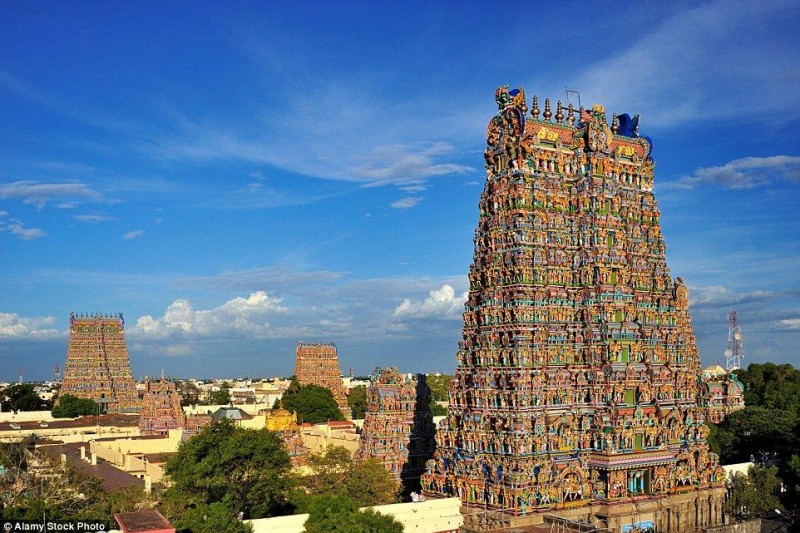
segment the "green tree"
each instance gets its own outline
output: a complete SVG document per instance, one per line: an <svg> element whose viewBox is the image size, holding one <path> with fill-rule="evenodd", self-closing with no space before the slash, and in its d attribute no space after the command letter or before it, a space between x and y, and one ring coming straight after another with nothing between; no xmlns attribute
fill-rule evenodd
<svg viewBox="0 0 800 533"><path fill-rule="evenodd" d="M442 401L449 401L449 389L453 376L444 374L440 374L426 374L426 380L428 385L431 390L431 399L433 402Z"/></svg>
<svg viewBox="0 0 800 533"><path fill-rule="evenodd" d="M200 504L195 507L187 509L178 517L174 523L176 530L182 533L247 533L252 531L252 527L239 520L238 513L225 504L220 502L208 504Z"/></svg>
<svg viewBox="0 0 800 533"><path fill-rule="evenodd" d="M353 419L364 419L367 404L366 397L366 386L360 385L350 389L348 396L348 404L351 410Z"/></svg>
<svg viewBox="0 0 800 533"><path fill-rule="evenodd" d="M3 411L37 411L49 409L50 405L38 395L33 385L29 383L11 385L0 392L0 400L2 400L2 407Z"/></svg>
<svg viewBox="0 0 800 533"><path fill-rule="evenodd" d="M192 381L185 380L178 382L178 392L180 396L182 406L192 406L201 404L200 397L201 391Z"/></svg>
<svg viewBox="0 0 800 533"><path fill-rule="evenodd" d="M313 454L308 457L308 468L311 473L297 480L303 492L294 500L300 509L308 509L309 502L302 495L318 496L329 494L336 494L344 496L353 501L359 506L372 506L397 502L399 487L395 480L379 461L373 458L362 461L354 461L351 454L346 448L339 446L330 446L322 454Z"/></svg>
<svg viewBox="0 0 800 533"><path fill-rule="evenodd" d="M166 491L165 497L180 505L172 506L170 513L181 507L190 508L220 502L230 509L243 513L244 518L261 518L280 514L289 508L287 496L294 484L289 474L291 463L282 441L275 433L264 430L250 430L237 427L227 420L222 420L206 427L179 447L178 452L166 463L165 470L173 485Z"/></svg>
<svg viewBox="0 0 800 533"><path fill-rule="evenodd" d="M294 387L290 386L279 401L275 401L277 407L281 402L284 408L297 414L298 422L322 423L333 420L338 421L345 420L330 390L313 384ZM295 385L296 381L292 380Z"/></svg>
<svg viewBox="0 0 800 533"><path fill-rule="evenodd" d="M305 532L310 533L399 533L403 532L403 526L392 517L370 510L360 511L357 504L345 496L337 494L318 496L313 499L309 513L309 517L304 524Z"/></svg>
<svg viewBox="0 0 800 533"><path fill-rule="evenodd" d="M762 467L752 466L748 471L747 475L738 475L733 478L730 495L726 505L727 511L741 518L760 518L774 517L774 509L784 510L778 496L781 482L777 475L778 471L777 467Z"/></svg>
<svg viewBox="0 0 800 533"><path fill-rule="evenodd" d="M437 403L432 401L430 404L430 409L432 416L445 416L448 414L446 408Z"/></svg>
<svg viewBox="0 0 800 533"><path fill-rule="evenodd" d="M230 386L227 382L223 382L218 390L210 392L209 397L209 401L210 405L227 405L231 402L231 398L229 390Z"/></svg>
<svg viewBox="0 0 800 533"><path fill-rule="evenodd" d="M73 395L67 394L58 399L51 412L53 418L73 418L86 415L98 414L98 404L92 400L87 398L79 398Z"/></svg>

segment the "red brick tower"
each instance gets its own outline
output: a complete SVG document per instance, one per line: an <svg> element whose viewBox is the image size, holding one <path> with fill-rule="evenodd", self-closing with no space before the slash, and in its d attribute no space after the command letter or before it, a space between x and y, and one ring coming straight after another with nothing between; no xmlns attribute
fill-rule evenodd
<svg viewBox="0 0 800 533"><path fill-rule="evenodd" d="M300 385L312 384L328 388L331 392L345 418L349 420L353 417L348 403L341 376L336 346L332 343L326 344L306 344L301 341L297 344L296 355L296 366L295 375Z"/></svg>

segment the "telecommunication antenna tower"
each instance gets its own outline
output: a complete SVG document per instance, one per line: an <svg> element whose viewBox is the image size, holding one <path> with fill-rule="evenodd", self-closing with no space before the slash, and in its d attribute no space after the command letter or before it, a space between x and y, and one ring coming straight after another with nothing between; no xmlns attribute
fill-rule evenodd
<svg viewBox="0 0 800 533"><path fill-rule="evenodd" d="M724 353L726 358L726 371L729 372L741 368L741 362L743 357L742 350L742 335L741 330L737 322L737 314L733 310L729 315L729 326L728 343L727 348Z"/></svg>
<svg viewBox="0 0 800 533"><path fill-rule="evenodd" d="M24 374L24 370L21 366L19 369L18 367L18 382L19 384L23 384L24 383L24 379L23 374Z"/></svg>
<svg viewBox="0 0 800 533"><path fill-rule="evenodd" d="M62 378L61 371L59 365L55 365L54 372L54 381L56 382L61 381L61 376Z"/></svg>

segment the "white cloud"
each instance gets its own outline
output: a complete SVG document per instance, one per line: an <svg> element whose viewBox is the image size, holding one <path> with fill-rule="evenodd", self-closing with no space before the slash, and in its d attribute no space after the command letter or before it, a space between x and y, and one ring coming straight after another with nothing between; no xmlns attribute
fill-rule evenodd
<svg viewBox="0 0 800 533"><path fill-rule="evenodd" d="M145 234L143 230L135 230L124 234L122 238L125 240L129 240L141 237L141 236Z"/></svg>
<svg viewBox="0 0 800 533"><path fill-rule="evenodd" d="M730 291L727 287L721 286L709 286L705 287L690 287L690 305L697 307L705 306L714 307L727 307L746 303L771 300L776 297L776 293L769 291L754 291L743 293L738 293Z"/></svg>
<svg viewBox="0 0 800 533"><path fill-rule="evenodd" d="M191 346L184 344L180 345L170 345L166 347L166 352L168 355L177 357L190 355L194 352Z"/></svg>
<svg viewBox="0 0 800 533"><path fill-rule="evenodd" d="M156 319L149 315L140 317L131 332L133 336L153 338L164 338L170 336L224 337L234 335L264 336L270 332L270 325L266 319L268 315L287 312L286 308L282 306L280 298L270 297L265 291L257 291L246 297L237 297L216 308L205 310L194 309L189 301L184 299L176 300L167 307L162 317Z"/></svg>
<svg viewBox="0 0 800 533"><path fill-rule="evenodd" d="M408 316L414 318L434 317L452 319L459 319L468 295L466 291L457 297L453 287L448 284L444 284L441 288L429 291L428 297L421 301L414 301L407 298L394 310L394 316L399 317Z"/></svg>
<svg viewBox="0 0 800 533"><path fill-rule="evenodd" d="M79 182L45 183L27 180L14 182L0 186L0 198L7 199L21 199L23 203L33 205L40 209L46 206L47 202L70 199L67 205L73 205L77 200L102 201L102 195L84 183Z"/></svg>
<svg viewBox="0 0 800 533"><path fill-rule="evenodd" d="M697 168L691 176L684 176L673 182L666 183L660 186L661 189L692 189L703 184L720 185L729 189L748 189L781 181L800 182L800 157L780 155L768 157L749 157L734 160L721 166Z"/></svg>
<svg viewBox="0 0 800 533"><path fill-rule="evenodd" d="M0 338L33 339L49 339L61 337L65 334L57 330L54 326L56 322L56 318L51 316L41 317L23 317L15 313L0 313Z"/></svg>
<svg viewBox="0 0 800 533"><path fill-rule="evenodd" d="M38 228L25 228L21 222L17 221L14 221L9 224L1 228L0 229L4 229L24 240L31 240L44 237L47 234L42 230Z"/></svg>
<svg viewBox="0 0 800 533"><path fill-rule="evenodd" d="M401 209L407 209L415 207L423 198L417 197L407 197L396 201L390 204L392 208Z"/></svg>
<svg viewBox="0 0 800 533"><path fill-rule="evenodd" d="M86 214L84 215L76 215L72 216L73 219L81 222L92 223L96 223L108 221L113 221L118 219L106 215L94 214Z"/></svg>
<svg viewBox="0 0 800 533"><path fill-rule="evenodd" d="M348 169L352 174L368 181L367 186L381 186L389 184L401 186L404 191L411 192L424 190L426 180L431 177L452 174L466 174L476 172L472 167L449 163L437 163L435 159L452 153L454 149L450 144L442 142L417 145L395 145L376 147L368 158Z"/></svg>
<svg viewBox="0 0 800 533"><path fill-rule="evenodd" d="M793 318L791 319L780 320L778 323L781 329L794 330L800 330L800 318Z"/></svg>
<svg viewBox="0 0 800 533"><path fill-rule="evenodd" d="M690 10L680 10L660 25L645 32L624 51L585 69L581 77L569 82L570 87L580 87L584 105L591 105L593 98L601 98L607 109L613 108L617 112L642 113L642 132L653 126L675 126L682 122L772 114L782 121L798 116L798 110L785 106L796 94L798 49L792 39L775 39L776 35L786 34L796 21L796 2L705 2Z"/></svg>

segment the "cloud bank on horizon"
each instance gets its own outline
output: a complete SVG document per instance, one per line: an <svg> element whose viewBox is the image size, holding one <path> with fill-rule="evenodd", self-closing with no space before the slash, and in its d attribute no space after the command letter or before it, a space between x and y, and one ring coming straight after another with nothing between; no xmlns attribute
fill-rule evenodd
<svg viewBox="0 0 800 533"><path fill-rule="evenodd" d="M611 112L640 114L642 132L655 140L656 187L672 272L687 279L700 354L707 365L723 358L729 310L736 309L745 335L746 362L800 362L800 216L800 154L793 128L800 112L793 103L800 92L800 52L791 36L800 21L797 2L673 4L521 6L499 26L487 5L467 4L456 12L440 5L361 5L355 17L345 5L288 5L279 11L255 4L187 11L181 3L147 7L80 3L46 10L12 0L0 16L0 85L5 118L0 125L0 380L13 380L19 367L31 378L46 378L65 359L68 311L124 312L134 372L214 375L291 373L296 340L337 342L343 366L368 374L376 364L395 364L405 371L453 371L482 178L485 125L495 112L494 88L507 83L556 102L568 87L579 90L585 106L598 100ZM581 24L564 21L563 12L581 11ZM549 29L531 20L559 20ZM33 36L48 34L48 45Z"/></svg>

